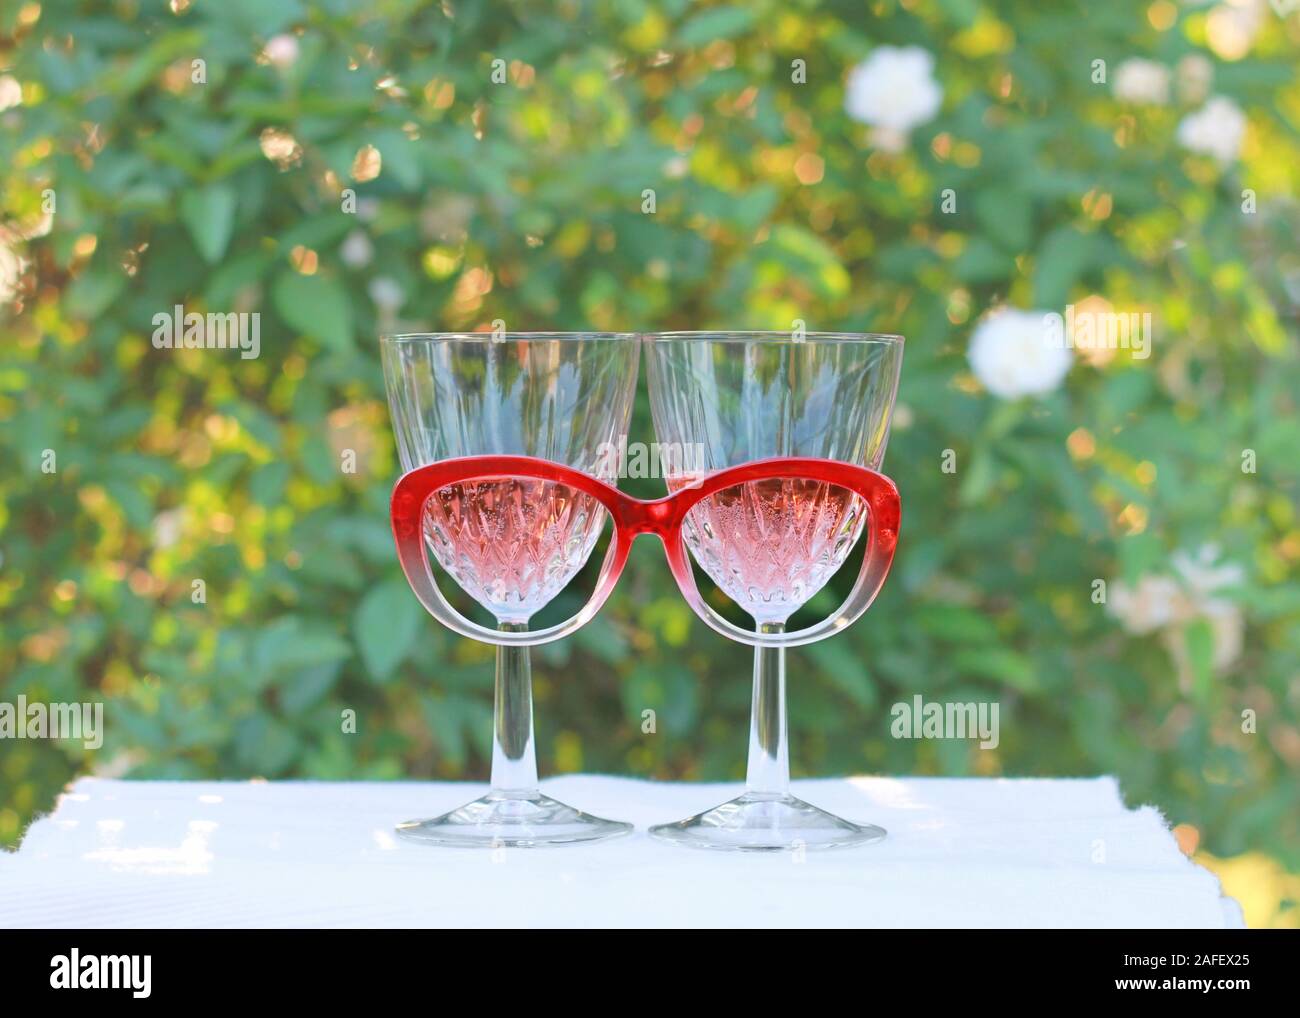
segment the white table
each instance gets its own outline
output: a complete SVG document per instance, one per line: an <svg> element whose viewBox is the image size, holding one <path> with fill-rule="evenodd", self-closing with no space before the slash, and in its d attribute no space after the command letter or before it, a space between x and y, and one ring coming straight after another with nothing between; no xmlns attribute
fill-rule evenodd
<svg viewBox="0 0 1300 1018"><path fill-rule="evenodd" d="M393 822L443 812L481 793L481 786L444 783L158 782L82 779L61 797L53 814L32 824L17 854L0 853L0 927L333 926L716 926L1219 927L1243 925L1238 904L1222 896L1216 878L1184 857L1155 809L1125 810L1114 779L1044 780L861 778L795 782L795 794L851 819L879 823L890 832L885 842L863 848L760 856L700 851L656 843L643 832L647 825L682 818L736 794L737 786L650 783L609 777L569 776L542 782L546 792L587 811L637 823L636 834L600 844L540 850L450 850L404 843L393 835Z"/></svg>

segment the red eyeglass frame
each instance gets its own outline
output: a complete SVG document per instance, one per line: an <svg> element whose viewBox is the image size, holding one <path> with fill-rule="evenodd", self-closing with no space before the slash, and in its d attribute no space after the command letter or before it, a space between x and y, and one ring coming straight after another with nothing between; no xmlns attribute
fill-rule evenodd
<svg viewBox="0 0 1300 1018"><path fill-rule="evenodd" d="M901 511L898 489L888 477L866 467L817 458L770 458L720 470L673 494L654 500L639 500L584 472L550 461L525 456L491 455L448 459L410 470L396 482L391 501L391 522L403 571L418 599L437 620L458 634L497 645L534 646L566 637L590 620L601 608L617 582L636 537L646 532L657 535L664 547L672 574L689 605L706 624L726 637L754 646L787 647L814 642L839 632L866 611L884 583L896 550ZM535 631L507 632L486 628L458 613L443 596L433 576L422 528L424 505L435 492L453 483L519 477L558 482L597 499L610 514L615 529L591 598L578 613L564 623ZM706 497L743 482L777 478L794 478L835 483L861 496L867 508L865 557L851 593L833 616L803 630L766 634L740 629L710 607L698 590L681 527L689 510Z"/></svg>

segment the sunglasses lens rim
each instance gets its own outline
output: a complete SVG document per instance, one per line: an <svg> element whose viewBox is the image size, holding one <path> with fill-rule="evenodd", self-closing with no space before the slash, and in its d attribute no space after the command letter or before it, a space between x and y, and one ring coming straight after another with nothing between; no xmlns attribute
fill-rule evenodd
<svg viewBox="0 0 1300 1018"><path fill-rule="evenodd" d="M603 605L622 573L632 542L642 533L653 533L661 539L678 588L698 618L727 638L754 646L779 647L803 645L837 634L862 615L876 597L891 567L896 546L901 508L897 488L889 477L867 467L828 460L783 458L756 461L716 472L659 500L639 500L592 476L561 464L524 457L478 456L437 462L410 470L397 481L392 498L391 521L404 573L423 606L440 622L461 635L497 645L535 646L566 637L590 621ZM494 631L473 622L455 610L437 588L423 531L424 505L438 490L467 481L514 478L555 481L594 497L609 512L613 534L594 590L579 612L562 623L539 630L519 632ZM683 530L687 514L707 497L740 484L771 479L804 479L838 484L862 498L868 510L862 533L868 542L853 589L837 611L821 622L799 630L777 633L743 630L726 620L707 603L697 587Z"/></svg>
<svg viewBox="0 0 1300 1018"><path fill-rule="evenodd" d="M591 620L603 605L618 578L627 556L619 526L617 508L602 483L580 472L544 460L501 466L501 460L529 460L525 457L468 457L458 460L444 460L405 472L395 486L389 515L404 574L418 599L436 620L459 635L498 646L536 646L567 637ZM613 532L593 591L576 613L562 622L536 630L493 630L473 621L455 609L441 592L433 566L438 557L431 554L424 531L425 506L439 492L458 483L512 479L552 481L595 498L609 514ZM450 575L439 561L441 572Z"/></svg>

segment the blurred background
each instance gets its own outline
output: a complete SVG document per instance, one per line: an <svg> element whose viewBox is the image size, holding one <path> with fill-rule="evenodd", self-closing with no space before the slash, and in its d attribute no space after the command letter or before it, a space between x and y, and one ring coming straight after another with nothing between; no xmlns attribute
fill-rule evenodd
<svg viewBox="0 0 1300 1018"><path fill-rule="evenodd" d="M11 846L75 774L161 778L486 779L490 746L491 648L451 637L423 615L399 573L385 516L397 467L375 339L382 330L772 328L903 332L908 342L887 470L904 494L904 529L894 572L871 613L842 636L790 654L793 766L796 774L1118 775L1129 803L1158 805L1186 851L1220 874L1254 926L1300 926L1300 366L1296 363L1300 300L1300 6L1286 1L985 0L523 3L318 0L6 2L0 29L0 699L105 703L104 746L0 739L0 844ZM679 780L739 780L745 756L750 654L695 622L655 547L641 541L606 611L578 636L535 652L540 764L545 774L580 770ZM914 697L1000 704L1000 744L891 739L889 706ZM1028 325L1066 309L1151 316L1150 347L1035 355ZM185 310L261 313L261 354L154 348L154 315ZM653 441L643 383L630 439ZM627 481L636 495L662 494L662 480ZM340 733L342 711L357 711L357 733ZM644 709L657 711L657 734L641 733Z"/></svg>

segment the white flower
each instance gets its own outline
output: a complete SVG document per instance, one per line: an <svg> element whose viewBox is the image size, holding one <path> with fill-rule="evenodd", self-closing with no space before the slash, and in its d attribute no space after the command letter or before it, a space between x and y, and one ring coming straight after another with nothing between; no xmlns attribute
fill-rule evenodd
<svg viewBox="0 0 1300 1018"><path fill-rule="evenodd" d="M1177 582L1168 577L1147 574L1141 577L1133 587L1118 582L1113 584L1106 609L1130 632L1141 635L1160 629L1186 617L1190 610L1190 604Z"/></svg>
<svg viewBox="0 0 1300 1018"><path fill-rule="evenodd" d="M1244 112L1230 99L1219 95L1210 99L1202 109L1185 117L1178 127L1177 137L1180 144L1191 151L1212 156L1222 165L1226 166L1238 158L1244 138L1247 122Z"/></svg>
<svg viewBox="0 0 1300 1018"><path fill-rule="evenodd" d="M299 44L297 38L290 34L281 34L273 37L266 43L263 54L268 61L278 68L285 69L293 65L299 57Z"/></svg>
<svg viewBox="0 0 1300 1018"><path fill-rule="evenodd" d="M18 284L24 270L25 264L20 255L5 244L0 240L0 304L8 303L16 293Z"/></svg>
<svg viewBox="0 0 1300 1018"><path fill-rule="evenodd" d="M1194 53L1183 57L1178 63L1175 72L1179 96L1182 101L1191 104L1200 103L1209 95L1214 75L1214 66L1207 56L1199 53Z"/></svg>
<svg viewBox="0 0 1300 1018"><path fill-rule="evenodd" d="M1141 635L1159 631L1175 662L1184 688L1191 688L1192 667L1187 640L1187 628L1201 619L1208 623L1212 638L1211 665L1216 670L1225 669L1239 657L1243 646L1245 620L1239 606L1233 601L1215 595L1222 589L1239 585L1245 578L1244 569L1237 563L1216 564L1218 547L1208 543L1193 555L1180 551L1170 557L1175 576L1144 574L1133 587L1120 583L1112 584L1107 609L1130 632Z"/></svg>
<svg viewBox="0 0 1300 1018"><path fill-rule="evenodd" d="M1206 40L1211 50L1218 56L1227 60L1239 60L1248 53L1265 20L1266 6L1263 0L1229 0L1214 7L1208 14L1205 25Z"/></svg>
<svg viewBox="0 0 1300 1018"><path fill-rule="evenodd" d="M846 87L845 108L849 116L873 127L894 133L889 136L905 135L917 126L932 119L942 105L943 91L933 74L934 56L922 48L881 46L871 52L868 58L851 70Z"/></svg>
<svg viewBox="0 0 1300 1018"><path fill-rule="evenodd" d="M1170 91L1170 72L1165 66L1157 62L1140 58L1131 58L1123 62L1116 70L1113 89L1116 96L1123 101L1137 104L1164 105L1168 103Z"/></svg>
<svg viewBox="0 0 1300 1018"><path fill-rule="evenodd" d="M1049 393L1060 385L1071 364L1073 354L1065 344L1053 340L1047 312L1004 309L984 319L975 329L970 342L968 358L975 375L989 392L1004 399Z"/></svg>
<svg viewBox="0 0 1300 1018"><path fill-rule="evenodd" d="M1220 588L1237 586L1243 582L1245 576L1243 568L1236 563L1215 564L1219 554L1219 547L1212 543L1201 546L1194 557L1183 551L1176 552L1170 559L1175 571L1192 594L1202 601L1211 598Z"/></svg>
<svg viewBox="0 0 1300 1018"><path fill-rule="evenodd" d="M672 179L680 179L686 176L689 170L689 161L686 157L678 155L668 159L664 165L663 170L666 176Z"/></svg>
<svg viewBox="0 0 1300 1018"><path fill-rule="evenodd" d="M345 264L353 268L361 268L369 264L373 256L373 247L367 235L361 230L353 230L345 240L340 249L340 257Z"/></svg>
<svg viewBox="0 0 1300 1018"><path fill-rule="evenodd" d="M405 295L400 285L392 279L387 277L376 277L370 284L368 290L371 299L382 312L390 313L394 312L401 307L405 300Z"/></svg>
<svg viewBox="0 0 1300 1018"><path fill-rule="evenodd" d="M0 76L0 111L19 105L22 101L22 91L21 84L13 77L9 75Z"/></svg>
<svg viewBox="0 0 1300 1018"><path fill-rule="evenodd" d="M1213 646L1211 665L1216 670L1226 669L1239 657L1244 645L1244 634L1245 624L1243 615L1239 607L1235 604L1223 601L1213 601L1204 606L1203 613L1210 626Z"/></svg>
<svg viewBox="0 0 1300 1018"><path fill-rule="evenodd" d="M185 521L185 511L180 508L160 512L154 519L152 524L153 538L155 547L162 550L167 549L175 545L181 536Z"/></svg>

